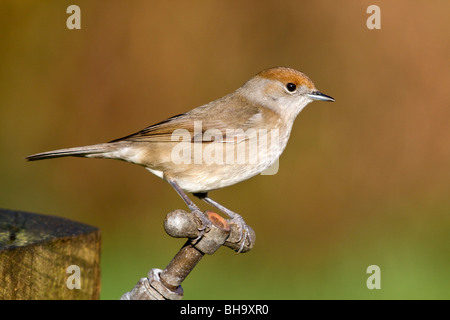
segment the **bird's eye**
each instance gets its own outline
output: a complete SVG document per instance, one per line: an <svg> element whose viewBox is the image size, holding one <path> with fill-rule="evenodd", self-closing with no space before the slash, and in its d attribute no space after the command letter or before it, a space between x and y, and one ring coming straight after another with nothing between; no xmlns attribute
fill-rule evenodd
<svg viewBox="0 0 450 320"><path fill-rule="evenodd" d="M293 83L288 83L286 86L287 90L290 92L292 92L296 90L296 85Z"/></svg>

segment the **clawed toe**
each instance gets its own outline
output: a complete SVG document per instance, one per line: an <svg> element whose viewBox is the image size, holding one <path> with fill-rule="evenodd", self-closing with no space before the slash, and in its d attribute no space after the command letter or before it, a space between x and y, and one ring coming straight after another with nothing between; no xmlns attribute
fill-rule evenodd
<svg viewBox="0 0 450 320"><path fill-rule="evenodd" d="M206 232L211 228L211 222L205 214L199 210L193 210L192 212L201 222L201 227L198 228L199 234L194 240L195 241L197 241L201 239L205 233Z"/></svg>
<svg viewBox="0 0 450 320"><path fill-rule="evenodd" d="M244 247L248 240L248 245L251 246L252 242L250 235L250 230L248 226L245 222L242 217L236 214L237 215L228 221L233 222L237 224L240 228L239 233L240 231L239 237L236 243L240 243L240 247L237 253L241 253L243 251Z"/></svg>

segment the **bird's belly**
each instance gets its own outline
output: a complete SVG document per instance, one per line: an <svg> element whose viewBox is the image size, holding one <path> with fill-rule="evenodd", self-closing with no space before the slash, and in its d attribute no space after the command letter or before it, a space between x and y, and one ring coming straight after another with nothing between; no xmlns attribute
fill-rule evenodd
<svg viewBox="0 0 450 320"><path fill-rule="evenodd" d="M261 165L225 165L206 166L196 167L194 166L186 170L181 171L175 170L175 179L181 188L186 191L194 193L205 192L226 187L248 179L260 173L266 169L266 166L262 167Z"/></svg>
<svg viewBox="0 0 450 320"><path fill-rule="evenodd" d="M266 147L262 148L260 143L255 140L248 140L237 143L217 143L201 144L201 148L196 151L195 148L199 146L195 144L188 144L186 149L182 149L181 145L179 149L173 149L163 157L159 154L157 164L154 163L146 166L149 171L163 179L173 178L181 188L186 191L195 193L204 192L229 186L248 179L260 173L268 168L277 160L284 149L285 144L276 143L269 143Z"/></svg>
<svg viewBox="0 0 450 320"><path fill-rule="evenodd" d="M162 175L167 175L174 178L182 189L188 192L198 193L199 192L207 192L216 189L218 189L232 185L248 179L257 175L271 166L279 158L279 152L269 157L267 156L253 163L243 162L245 163L218 163L180 164L172 167ZM160 176L159 172L153 172L155 174Z"/></svg>

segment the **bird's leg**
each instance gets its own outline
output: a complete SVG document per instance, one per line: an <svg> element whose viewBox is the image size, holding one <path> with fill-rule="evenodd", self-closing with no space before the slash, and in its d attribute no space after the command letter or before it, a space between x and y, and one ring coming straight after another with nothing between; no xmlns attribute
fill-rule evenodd
<svg viewBox="0 0 450 320"><path fill-rule="evenodd" d="M212 199L208 197L207 193L194 193L194 195L202 200L218 209L230 217L232 221L236 222L241 228L241 233L240 237L238 241L242 241L240 248L238 253L242 252L247 238L251 245L251 242L249 228L242 217L238 214L228 209Z"/></svg>
<svg viewBox="0 0 450 320"><path fill-rule="evenodd" d="M166 179L169 183L175 190L184 201L191 211L194 214L199 218L202 223L203 227L199 229L200 233L198 237L194 240L199 240L204 234L211 226L211 222L206 216L198 207L186 194L180 187L176 182L177 181L170 179Z"/></svg>

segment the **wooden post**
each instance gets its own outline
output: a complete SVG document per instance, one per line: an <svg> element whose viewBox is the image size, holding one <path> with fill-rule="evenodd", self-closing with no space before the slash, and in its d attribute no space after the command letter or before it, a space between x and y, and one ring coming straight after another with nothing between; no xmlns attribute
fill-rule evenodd
<svg viewBox="0 0 450 320"><path fill-rule="evenodd" d="M100 289L100 258L101 236L99 229L88 225L57 217L0 209L0 299L99 299Z"/></svg>

